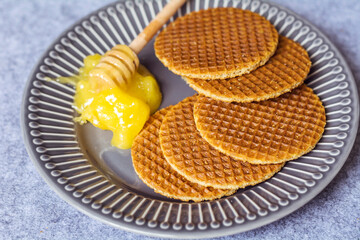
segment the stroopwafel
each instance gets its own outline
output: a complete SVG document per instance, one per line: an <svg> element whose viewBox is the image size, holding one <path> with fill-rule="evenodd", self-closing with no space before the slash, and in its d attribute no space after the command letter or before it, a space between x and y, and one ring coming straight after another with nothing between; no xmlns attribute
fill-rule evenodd
<svg viewBox="0 0 360 240"><path fill-rule="evenodd" d="M275 28L268 20L256 13L246 10L230 8L213 8L190 13L182 17L177 18L174 22L170 23L156 38L154 46L156 55L163 64L176 74L192 78L209 79L223 79L242 75L266 63L270 57L274 54L278 43L278 34Z"/></svg>
<svg viewBox="0 0 360 240"><path fill-rule="evenodd" d="M246 102L259 101L277 97L284 93L288 92L297 87L303 83L310 70L311 62L307 52L297 43L280 35L278 47L275 53L266 64L258 68L247 74L237 77L226 79L208 80L188 78L184 77L185 81L195 90L199 93L208 97L219 100L229 102Z"/></svg>
<svg viewBox="0 0 360 240"><path fill-rule="evenodd" d="M203 138L218 150L236 159L245 161L256 164L261 164L280 163L297 158L313 149L322 136L326 122L325 110L318 96L309 88L304 84L288 93L275 98L260 102L244 103L228 103L199 95L194 107L194 116L197 128Z"/></svg>
<svg viewBox="0 0 360 240"><path fill-rule="evenodd" d="M142 130L135 139L131 151L134 168L140 179L155 191L165 196L186 201L192 200L197 202L204 200L210 200L219 198L225 195L229 195L235 192L235 189L217 189L209 187L205 187L187 180L175 171L165 159L161 150L159 140L159 134L160 126L165 115L171 107L160 110L150 117Z"/></svg>
<svg viewBox="0 0 360 240"><path fill-rule="evenodd" d="M160 129L160 145L166 159L174 169L190 181L198 183L205 186L210 186L218 188L241 188L259 183L269 178L279 171L284 164L256 165L233 159L215 149L202 138L196 128L193 113L193 107L198 97L194 96L185 99L173 107L166 115Z"/></svg>

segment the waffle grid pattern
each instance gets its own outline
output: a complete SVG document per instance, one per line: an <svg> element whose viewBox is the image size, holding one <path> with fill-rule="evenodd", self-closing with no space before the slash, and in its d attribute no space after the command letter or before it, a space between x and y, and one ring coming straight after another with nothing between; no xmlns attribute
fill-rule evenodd
<svg viewBox="0 0 360 240"><path fill-rule="evenodd" d="M155 41L155 51L156 55L164 65L176 74L189 77L205 79L217 79L238 76L251 71L259 66L264 64L274 53L276 49L278 41L278 33L268 20L258 14L254 13L250 11L233 8L215 8L191 13L185 16L178 18L159 34Z"/></svg>
<svg viewBox="0 0 360 240"><path fill-rule="evenodd" d="M225 195L232 194L236 190L216 189L209 187L205 187L187 180L175 171L166 161L160 147L159 138L159 130L163 119L171 107L168 107L155 113L147 122L143 129L135 139L132 149L132 156L134 168L138 175L143 181L146 184L157 192L165 196L186 201L192 200L194 201L211 200L219 198Z"/></svg>
<svg viewBox="0 0 360 240"><path fill-rule="evenodd" d="M284 94L277 98L255 103L227 103L215 100L205 97L199 97L194 109L196 125L201 135L213 146L220 151L237 159L260 164L279 163L294 159L310 151L316 144L322 135L326 121L325 116L325 110L321 102L311 89L304 84L290 93Z"/></svg>
<svg viewBox="0 0 360 240"><path fill-rule="evenodd" d="M211 186L219 188L244 187L256 184L267 179L280 170L283 164L267 165L255 165L245 162L233 159L215 149L202 138L196 128L193 113L193 107L198 97L193 96L186 99L176 105L167 113L160 130L160 144L166 159L176 171L191 181L207 186Z"/></svg>
<svg viewBox="0 0 360 240"><path fill-rule="evenodd" d="M185 78L186 82L194 89L204 95L219 100L229 102L248 102L264 100L276 97L291 90L296 87L302 84L310 70L311 62L306 50L297 43L280 35L278 47L274 55L266 64L251 72L242 76L228 79L209 80Z"/></svg>

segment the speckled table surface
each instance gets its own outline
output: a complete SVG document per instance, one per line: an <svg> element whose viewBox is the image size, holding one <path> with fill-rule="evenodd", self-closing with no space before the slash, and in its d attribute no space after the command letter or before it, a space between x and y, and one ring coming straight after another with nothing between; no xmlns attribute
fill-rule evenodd
<svg viewBox="0 0 360 240"><path fill-rule="evenodd" d="M79 212L55 194L37 172L26 152L21 135L20 122L20 108L23 89L32 68L45 50L58 35L78 19L113 0L54 1L38 0L27 1L23 0L2 0L0 4L0 87L0 152L2 168L0 176L0 239L154 239L116 229L93 219ZM300 209L278 221L254 230L232 236L224 237L218 239L320 239L360 239L360 138L358 138L349 158L339 173L324 191ZM297 1L275 0L274 1L294 11L308 20L321 29L340 50L349 64L360 87L360 32L358 28L360 24L360 1L356 0L337 1L321 0L316 1L310 0Z"/></svg>

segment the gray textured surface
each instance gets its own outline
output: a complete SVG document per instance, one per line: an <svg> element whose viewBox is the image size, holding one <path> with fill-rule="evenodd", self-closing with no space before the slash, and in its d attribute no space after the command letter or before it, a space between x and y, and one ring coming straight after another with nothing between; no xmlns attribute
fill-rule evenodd
<svg viewBox="0 0 360 240"><path fill-rule="evenodd" d="M41 178L29 158L24 147L19 124L20 108L22 93L27 78L36 62L47 47L61 32L81 17L112 1L107 0L61 1L48 1L42 0L22 1L3 0L0 4L0 81L1 85L0 92L0 155L2 159L2 168L0 176L0 239L152 239L113 228L90 218L79 212L57 196ZM359 137L349 158L340 172L325 190L299 210L276 222L249 232L218 239L320 239L360 239L360 140ZM360 25L360 0L338 1L313 0L295 1L275 0L277 2L304 17L322 30L340 50L347 60L360 86L360 33L358 29Z"/></svg>

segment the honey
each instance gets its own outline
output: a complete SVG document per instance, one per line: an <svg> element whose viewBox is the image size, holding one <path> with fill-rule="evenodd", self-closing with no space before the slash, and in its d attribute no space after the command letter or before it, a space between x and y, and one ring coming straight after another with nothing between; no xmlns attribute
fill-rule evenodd
<svg viewBox="0 0 360 240"><path fill-rule="evenodd" d="M59 77L60 82L73 84L77 87L74 99L74 107L80 116L75 117L75 121L81 124L88 122L92 123L94 126L104 130L109 130L113 132L113 137L111 143L114 146L122 149L126 149L130 148L135 137L140 131L151 114L155 112L160 105L162 98L161 91L155 78L144 66L140 65L137 70L130 79L128 78L126 84L119 84L115 81L110 83L110 80L102 81L98 73L97 78L91 77L94 73L94 68L99 74L99 64L102 60L103 56L96 54L85 58L83 67L79 69L79 74L71 77ZM103 71L109 76L112 72Z"/></svg>

